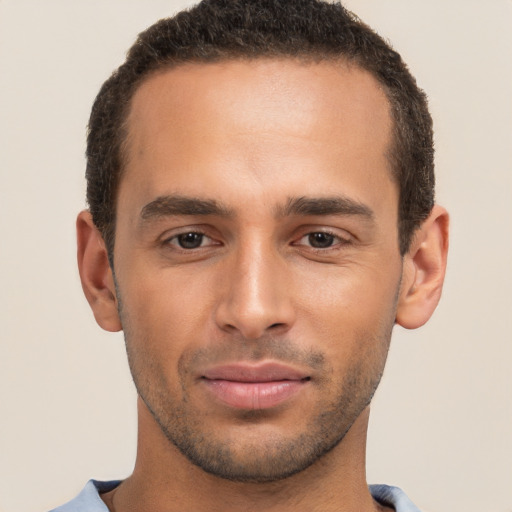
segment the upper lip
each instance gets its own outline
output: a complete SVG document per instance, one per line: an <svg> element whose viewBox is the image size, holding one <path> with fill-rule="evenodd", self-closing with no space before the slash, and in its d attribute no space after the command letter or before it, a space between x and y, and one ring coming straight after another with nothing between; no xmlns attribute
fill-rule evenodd
<svg viewBox="0 0 512 512"><path fill-rule="evenodd" d="M241 363L234 363L221 365L209 368L202 373L201 377L210 380L224 380L238 382L268 382L288 380L301 380L308 379L309 375L302 371L282 363L270 362L255 364L239 362Z"/></svg>

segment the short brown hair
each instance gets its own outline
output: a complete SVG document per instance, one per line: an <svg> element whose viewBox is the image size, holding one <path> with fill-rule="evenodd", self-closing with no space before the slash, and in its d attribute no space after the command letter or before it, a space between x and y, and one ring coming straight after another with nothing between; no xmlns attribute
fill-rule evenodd
<svg viewBox="0 0 512 512"><path fill-rule="evenodd" d="M425 96L399 55L376 33L340 4L332 4L317 0L204 0L199 4L170 18L162 19L140 34L128 53L126 60L103 85L94 103L89 123L87 145L87 199L94 223L103 235L112 265L115 236L116 200L123 163L123 146L127 133L126 123L132 97L141 83L157 70L190 62L211 62L220 60L283 57L334 61L344 59L371 73L383 88L388 98L394 123L393 140L388 154L394 178L399 188L399 246L401 254L406 254L416 228L427 218L434 204L434 177L432 121Z"/></svg>

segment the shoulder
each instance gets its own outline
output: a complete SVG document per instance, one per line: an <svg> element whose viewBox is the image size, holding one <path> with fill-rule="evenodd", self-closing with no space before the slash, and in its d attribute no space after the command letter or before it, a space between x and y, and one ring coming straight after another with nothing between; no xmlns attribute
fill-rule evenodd
<svg viewBox="0 0 512 512"><path fill-rule="evenodd" d="M108 512L108 509L101 498L100 493L108 492L118 486L122 482L118 480L112 481L105 481L89 480L81 492L73 499L67 503L54 509L49 512Z"/></svg>

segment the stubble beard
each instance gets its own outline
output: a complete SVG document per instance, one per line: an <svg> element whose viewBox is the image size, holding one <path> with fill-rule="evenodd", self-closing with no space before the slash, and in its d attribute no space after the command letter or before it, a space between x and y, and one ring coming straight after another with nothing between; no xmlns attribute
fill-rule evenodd
<svg viewBox="0 0 512 512"><path fill-rule="evenodd" d="M235 482L267 483L282 480L307 469L338 445L344 438L356 420L370 403L382 377L391 339L401 282L399 281L389 316L378 325L376 333L361 332L356 343L366 348L350 366L345 375L334 384L336 391L330 395L334 397L330 402L317 404L317 410L301 433L292 438L272 436L266 439L249 442L236 450L232 447L229 439L215 438L215 433L205 428L204 413L189 406L185 383L187 370L187 357L181 356L178 366L183 397L172 396L163 373L158 371L158 362L144 353L145 340L143 335L139 338L140 355L132 342L137 336L132 330L128 319L129 315L125 314L118 285L114 275L119 314L123 328L129 366L138 394L165 436L191 463L212 475ZM322 353L311 350L297 353L297 348L288 340L268 338L250 344L242 344L246 359L257 361L266 357L287 362L300 362L318 368L324 366L323 373L332 376L333 372L326 364ZM265 421L265 411L246 411L245 416L248 425L254 424L257 419ZM190 357L201 358L204 354L197 352ZM226 351L232 355L232 348L228 346Z"/></svg>
<svg viewBox="0 0 512 512"><path fill-rule="evenodd" d="M193 464L210 474L235 482L267 483L284 479L302 471L311 466L341 442L357 418L369 404L381 379L391 334L392 325L381 338L368 343L368 339L361 341L381 353L377 355L364 354L357 364L353 364L343 378L329 385L329 396L334 397L329 401L318 404L315 412L300 433L291 437L271 434L262 438L230 439L209 428L205 413L190 405L186 388L184 375L180 375L182 397L172 396L164 378L157 379L159 365L136 353L130 341L130 331L125 329L125 337L130 368L138 393L166 438ZM249 430L260 422L265 422L267 411L245 411L237 418L237 422L246 423ZM292 344L283 340L266 340L268 349L263 351L271 356L277 356L273 347L279 346L278 353L282 355L284 346L293 351ZM260 340L258 351L262 351ZM325 373L332 373L325 367ZM294 356L295 361L302 356Z"/></svg>

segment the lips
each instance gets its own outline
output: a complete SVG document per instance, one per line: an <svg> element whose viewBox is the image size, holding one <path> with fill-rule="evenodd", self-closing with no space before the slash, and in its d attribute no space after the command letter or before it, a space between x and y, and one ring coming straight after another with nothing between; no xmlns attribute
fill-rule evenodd
<svg viewBox="0 0 512 512"><path fill-rule="evenodd" d="M258 410L272 408L290 399L302 390L310 380L310 376L301 371L283 364L273 363L266 363L255 365L239 363L220 366L207 369L200 378L210 393L222 403L231 407L241 409Z"/></svg>

